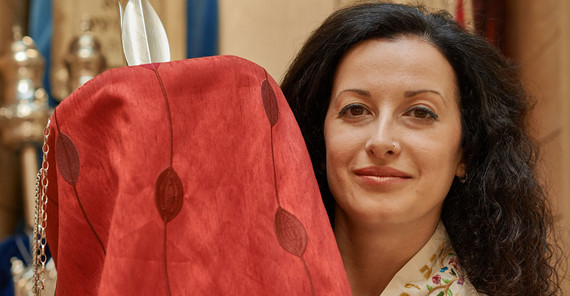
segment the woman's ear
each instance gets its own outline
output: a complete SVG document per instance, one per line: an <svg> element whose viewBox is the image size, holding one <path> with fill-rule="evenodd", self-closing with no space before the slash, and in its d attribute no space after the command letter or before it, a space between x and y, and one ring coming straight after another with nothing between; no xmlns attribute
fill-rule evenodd
<svg viewBox="0 0 570 296"><path fill-rule="evenodd" d="M455 175L460 178L464 178L466 176L466 172L465 165L464 161L461 161L457 166Z"/></svg>

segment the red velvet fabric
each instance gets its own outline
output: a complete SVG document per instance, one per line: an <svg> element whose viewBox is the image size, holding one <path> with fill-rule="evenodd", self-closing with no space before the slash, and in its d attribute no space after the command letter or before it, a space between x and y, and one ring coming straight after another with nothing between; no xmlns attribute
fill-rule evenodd
<svg viewBox="0 0 570 296"><path fill-rule="evenodd" d="M113 69L95 78L68 97L55 111L50 124L48 185L48 242L54 256L58 272L56 295L349 295L350 291L339 253L319 193L304 142L291 112L277 84L260 66L236 57L221 56L159 64Z"/></svg>

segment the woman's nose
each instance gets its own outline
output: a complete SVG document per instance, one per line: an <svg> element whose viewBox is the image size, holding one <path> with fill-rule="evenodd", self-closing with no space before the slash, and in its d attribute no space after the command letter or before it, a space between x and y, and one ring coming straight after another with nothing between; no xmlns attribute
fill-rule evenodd
<svg viewBox="0 0 570 296"><path fill-rule="evenodd" d="M374 126L371 129L371 133L367 142L366 141L365 149L368 153L376 157L383 157L391 155L396 155L401 152L401 148L400 144L397 140L395 128L390 119L386 118L387 119L379 119L374 122Z"/></svg>

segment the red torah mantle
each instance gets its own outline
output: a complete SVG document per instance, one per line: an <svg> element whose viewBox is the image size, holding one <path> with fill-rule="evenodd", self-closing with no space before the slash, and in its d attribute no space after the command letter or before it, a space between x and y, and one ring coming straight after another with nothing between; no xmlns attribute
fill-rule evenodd
<svg viewBox="0 0 570 296"><path fill-rule="evenodd" d="M58 272L57 295L349 295L350 291L342 263L320 195L303 139L292 114L277 84L261 67L237 57L219 56L207 58L113 69L95 78L68 97L55 111L49 129L48 242L54 256Z"/></svg>

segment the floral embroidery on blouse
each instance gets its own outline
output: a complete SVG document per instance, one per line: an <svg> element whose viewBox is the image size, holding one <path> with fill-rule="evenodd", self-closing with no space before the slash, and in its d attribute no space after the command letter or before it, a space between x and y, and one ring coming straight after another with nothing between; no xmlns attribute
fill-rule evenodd
<svg viewBox="0 0 570 296"><path fill-rule="evenodd" d="M455 285L463 286L464 282L463 276L460 272L459 264L456 255L451 247L452 246L446 246L446 241L442 241L436 252L431 256L429 264L423 266L419 270L424 276L427 281L425 285L427 292L426 296L432 295L439 296L451 296L458 295L453 293L452 287ZM419 285L408 283L404 287L408 289L413 288L411 289L423 290ZM402 296L410 296L406 292L399 295Z"/></svg>
<svg viewBox="0 0 570 296"><path fill-rule="evenodd" d="M460 265L456 254L451 244L443 223L440 221L433 235L426 243L396 274L389 283L380 296L469 296L480 295L469 281Z"/></svg>

